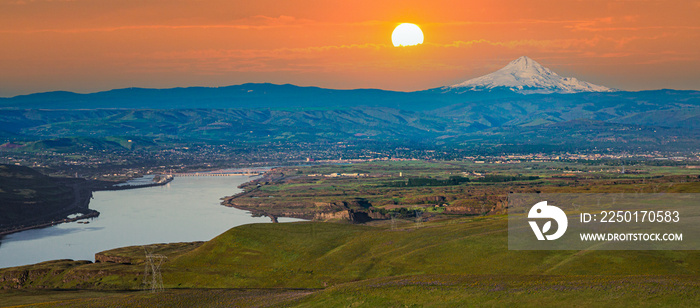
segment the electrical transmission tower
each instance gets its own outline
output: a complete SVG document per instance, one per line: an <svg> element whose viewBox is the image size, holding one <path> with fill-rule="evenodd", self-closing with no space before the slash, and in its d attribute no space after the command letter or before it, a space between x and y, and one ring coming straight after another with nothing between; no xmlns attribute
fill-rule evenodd
<svg viewBox="0 0 700 308"><path fill-rule="evenodd" d="M161 291L164 289L163 285L163 281L161 271L161 267L163 263L167 257L163 255L159 254L152 254L148 252L145 246L143 246L145 253L146 260L145 264L143 285L145 290L149 290L153 293Z"/></svg>
<svg viewBox="0 0 700 308"><path fill-rule="evenodd" d="M423 221L422 214L424 213L421 211L416 210L415 213L416 221L415 219L415 224L416 228L418 228L422 227Z"/></svg>

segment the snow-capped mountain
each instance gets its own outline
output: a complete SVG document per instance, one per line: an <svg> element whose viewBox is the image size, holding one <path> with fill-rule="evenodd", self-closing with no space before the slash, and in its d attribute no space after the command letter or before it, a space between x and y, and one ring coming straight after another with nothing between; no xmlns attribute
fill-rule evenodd
<svg viewBox="0 0 700 308"><path fill-rule="evenodd" d="M583 81L577 79L572 77L563 77L559 75L526 56L523 56L511 62L503 68L495 72L457 84L450 86L444 87L443 90L456 91L460 92L474 90L479 91L490 90L496 88L505 88L520 94L534 94L590 92L612 92L617 90Z"/></svg>

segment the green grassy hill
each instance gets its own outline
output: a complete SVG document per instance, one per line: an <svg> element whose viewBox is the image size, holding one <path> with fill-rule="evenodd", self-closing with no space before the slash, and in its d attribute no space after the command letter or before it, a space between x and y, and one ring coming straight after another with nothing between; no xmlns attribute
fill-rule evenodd
<svg viewBox="0 0 700 308"><path fill-rule="evenodd" d="M27 142L21 149L24 151L38 152L47 150L59 152L70 153L97 151L119 151L140 149L156 147L156 143L146 138L126 137L101 137L97 138L83 137L66 137L64 138L58 138Z"/></svg>
<svg viewBox="0 0 700 308"><path fill-rule="evenodd" d="M444 306L519 304L527 306L549 305L669 305L692 306L700 300L700 252L692 251L508 251L507 246L506 216L454 219L425 223L417 229L415 223L405 222L394 228L326 223L253 224L236 227L200 246L195 245L183 250L181 245L169 251L163 247L157 249L170 257L163 266L163 282L167 291L159 295L136 292L119 293L104 297L78 295L80 302L71 302L71 306L94 306L123 303L156 306L181 298L211 306L226 306L226 301L252 303L262 298L276 298L270 304L324 307L333 306L400 306L414 304L430 306ZM140 289L144 265L133 259L135 265L106 263L86 264L65 261L39 266L54 278L29 278L24 282L24 288L86 288L95 290ZM28 272L28 278L39 265L0 270L0 286L10 287L9 273ZM139 258L141 247L121 248L114 253ZM0 293L0 299L10 297Z"/></svg>
<svg viewBox="0 0 700 308"><path fill-rule="evenodd" d="M232 229L198 248L171 260L166 267L165 279L172 282L173 287L283 287L317 288L340 283L383 277L410 275L553 275L638 275L642 267L644 275L700 275L700 253L692 251L509 251L507 245L507 220L503 217L448 220L428 224L416 229L411 223L398 230L352 225L324 223L264 224L245 225Z"/></svg>

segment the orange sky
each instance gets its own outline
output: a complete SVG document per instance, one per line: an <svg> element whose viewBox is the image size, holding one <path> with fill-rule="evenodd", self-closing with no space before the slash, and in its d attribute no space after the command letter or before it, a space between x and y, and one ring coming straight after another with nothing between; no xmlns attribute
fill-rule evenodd
<svg viewBox="0 0 700 308"><path fill-rule="evenodd" d="M351 1L313 0L286 1L170 0L0 0L0 97L54 90L88 92L127 87L220 86L250 82L288 83L335 88L378 88L396 90L418 90L452 84L488 73L524 54L560 74L607 86L628 90L668 88L700 90L700 0L622 0L612 1L580 0L400 1L361 0ZM417 23L425 32L425 44L415 47L395 48L391 43L391 31L400 22Z"/></svg>

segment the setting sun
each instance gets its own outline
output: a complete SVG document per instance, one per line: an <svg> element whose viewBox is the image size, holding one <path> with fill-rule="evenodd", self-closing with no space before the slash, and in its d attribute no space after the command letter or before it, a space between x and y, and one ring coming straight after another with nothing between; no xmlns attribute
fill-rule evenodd
<svg viewBox="0 0 700 308"><path fill-rule="evenodd" d="M422 31L417 25L409 23L402 23L395 28L392 34L392 42L395 47L404 46L411 46L415 45L422 44L424 40L424 36Z"/></svg>

